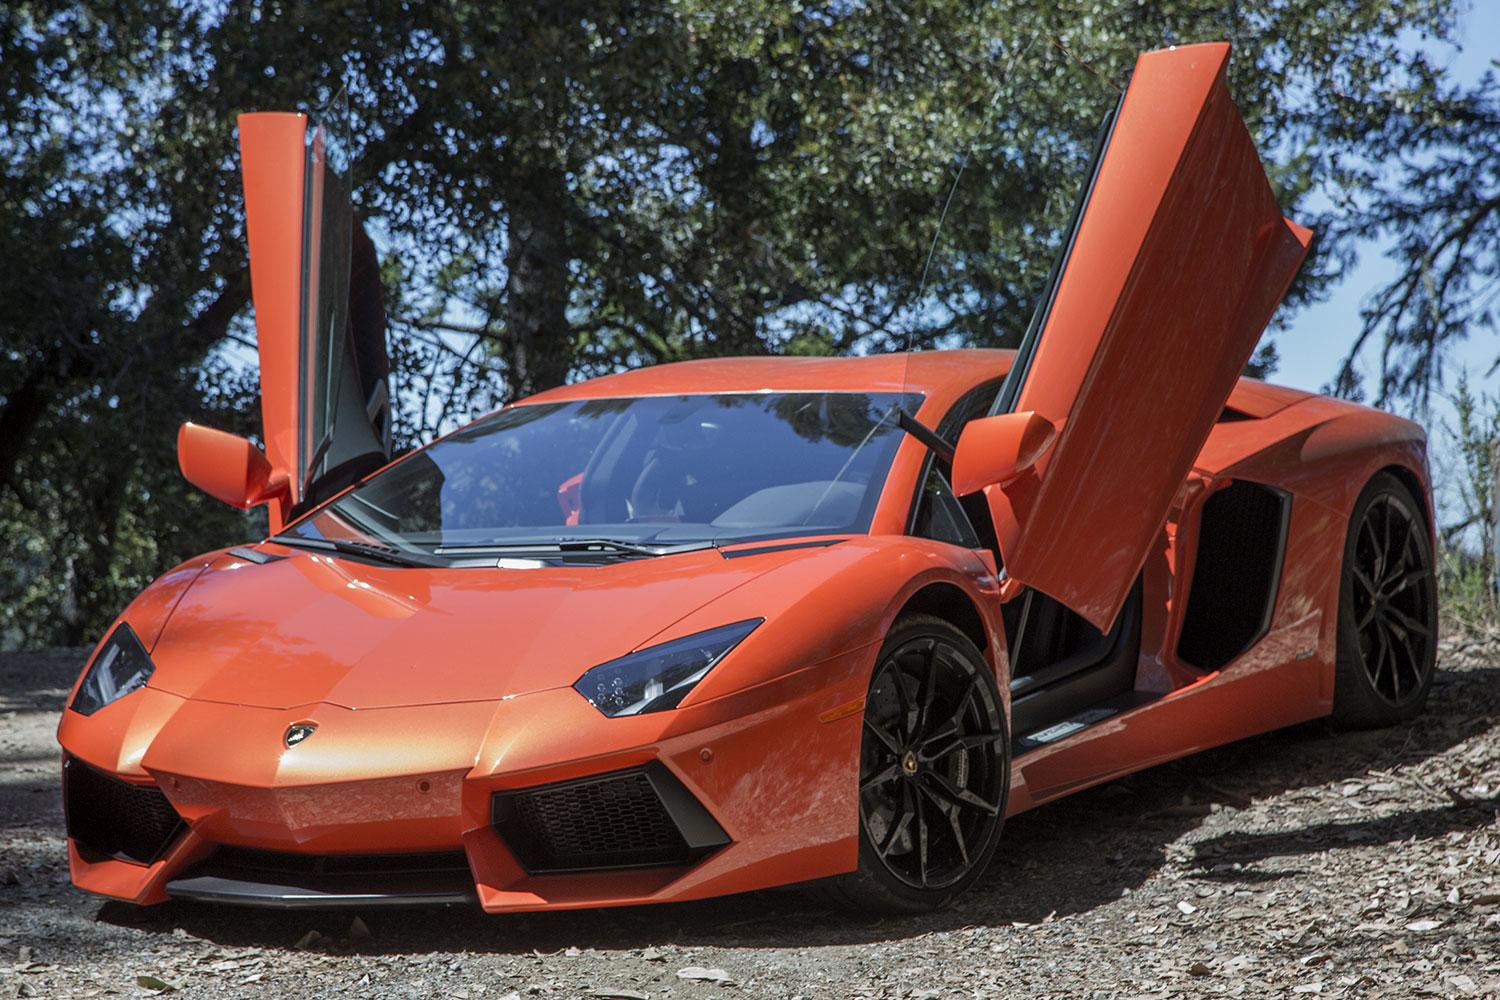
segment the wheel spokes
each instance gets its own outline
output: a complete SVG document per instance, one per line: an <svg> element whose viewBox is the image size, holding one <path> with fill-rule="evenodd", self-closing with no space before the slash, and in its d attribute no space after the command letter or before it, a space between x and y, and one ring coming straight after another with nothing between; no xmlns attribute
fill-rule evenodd
<svg viewBox="0 0 1500 1000"><path fill-rule="evenodd" d="M1431 634L1428 626L1418 621L1403 611L1393 606L1388 605L1386 609L1386 616L1407 633L1413 633L1425 637Z"/></svg>
<svg viewBox="0 0 1500 1000"><path fill-rule="evenodd" d="M1384 586L1383 595L1389 599L1405 592L1408 588L1426 581L1429 575L1426 567L1420 567L1405 572L1390 578Z"/></svg>
<svg viewBox="0 0 1500 1000"><path fill-rule="evenodd" d="M986 801L967 788L960 788L951 783L946 777L935 771L927 771L926 776L930 782L929 786L934 793L950 804L960 808L972 808L992 816L998 814L998 806Z"/></svg>
<svg viewBox="0 0 1500 1000"><path fill-rule="evenodd" d="M871 684L863 726L864 737L858 786L862 829L884 868L910 887L931 891L953 885L968 874L999 825L1008 769L1003 749L1005 733L1001 704L982 664L941 634L919 635L885 655Z"/></svg>
<svg viewBox="0 0 1500 1000"><path fill-rule="evenodd" d="M919 877L922 885L927 887L929 880L928 870L929 864L929 832L923 807L923 797L917 793L913 793L914 804L918 831L918 847Z"/></svg>
<svg viewBox="0 0 1500 1000"><path fill-rule="evenodd" d="M948 821L948 827L963 864L967 866L969 862L968 845L963 830L960 810L942 800L926 784L918 784L919 793L925 796L933 808Z"/></svg>
<svg viewBox="0 0 1500 1000"><path fill-rule="evenodd" d="M1378 551L1378 565L1377 576L1383 576L1391 550L1391 522L1393 514L1393 506L1388 500L1381 505L1383 513L1382 522L1382 544Z"/></svg>
<svg viewBox="0 0 1500 1000"><path fill-rule="evenodd" d="M901 752L900 746L896 739L875 723L867 714L864 720L865 731L873 734L889 753L894 756L899 756Z"/></svg>
<svg viewBox="0 0 1500 1000"><path fill-rule="evenodd" d="M936 694L937 680L936 660L937 642L933 639L924 650L915 711L915 715L909 732L914 743L924 733L929 723L933 702Z"/></svg>
<svg viewBox="0 0 1500 1000"><path fill-rule="evenodd" d="M956 809L946 810L946 811L954 841L958 849L962 863L967 867L970 862L966 840L963 833L959 814Z"/></svg>
<svg viewBox="0 0 1500 1000"><path fill-rule="evenodd" d="M912 707L911 700L906 688L906 679L899 667L893 662L893 681L899 709L899 738L903 743L909 740L911 735Z"/></svg>
<svg viewBox="0 0 1500 1000"><path fill-rule="evenodd" d="M913 819L912 796L908 785L903 785L899 801L897 813L892 817L892 821L888 827L884 839L878 847L879 854L883 857L887 857L902 833L911 825Z"/></svg>
<svg viewBox="0 0 1500 1000"><path fill-rule="evenodd" d="M920 746L919 759L925 762L937 762L959 751L970 751L1000 742L1001 736L1000 732L985 732L969 734L961 734L956 731L949 733L939 734ZM945 739L938 750L927 750L932 744L938 743L940 739Z"/></svg>
<svg viewBox="0 0 1500 1000"><path fill-rule="evenodd" d="M1382 655L1382 663L1388 662L1393 689L1393 698L1399 700L1401 696L1401 679L1397 667L1395 652L1391 642L1388 628L1383 621L1379 632L1381 641Z"/></svg>
<svg viewBox="0 0 1500 1000"><path fill-rule="evenodd" d="M893 762L882 770L861 780L859 790L863 792L882 786L899 777L902 773L899 763Z"/></svg>
<svg viewBox="0 0 1500 1000"><path fill-rule="evenodd" d="M1422 541L1425 536L1420 519L1392 494L1386 492L1369 505L1357 532L1349 573L1353 586L1353 627L1359 639L1365 672L1373 689L1396 703L1421 693L1430 665L1430 645L1434 632L1432 620L1432 569Z"/></svg>

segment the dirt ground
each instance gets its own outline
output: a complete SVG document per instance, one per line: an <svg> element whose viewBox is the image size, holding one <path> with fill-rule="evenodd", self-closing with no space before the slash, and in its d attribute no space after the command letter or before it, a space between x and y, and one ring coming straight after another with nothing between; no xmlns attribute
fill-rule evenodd
<svg viewBox="0 0 1500 1000"><path fill-rule="evenodd" d="M1500 996L1500 650L1449 645L1427 714L1411 725L1374 733L1337 733L1318 723L1283 731L1121 780L1011 821L992 870L958 907L923 919L873 922L825 910L798 892L765 893L706 903L586 913L496 917L465 909L323 913L248 911L182 903L142 910L81 895L67 885L54 732L61 701L83 654L77 650L0 656L0 996L142 996L175 990L193 996L544 998L939 997L1358 996Z"/></svg>

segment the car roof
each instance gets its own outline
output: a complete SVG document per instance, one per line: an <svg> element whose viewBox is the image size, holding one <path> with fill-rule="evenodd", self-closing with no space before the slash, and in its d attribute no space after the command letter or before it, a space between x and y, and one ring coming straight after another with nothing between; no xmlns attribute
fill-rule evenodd
<svg viewBox="0 0 1500 1000"><path fill-rule="evenodd" d="M712 358L649 366L554 388L516 402L520 404L642 396L771 391L814 391L921 392L940 412L971 387L1004 376L1009 370L1016 352L1009 349L959 349L837 357L772 356ZM1226 404L1252 418L1264 418L1313 394L1241 376Z"/></svg>
<svg viewBox="0 0 1500 1000"><path fill-rule="evenodd" d="M965 349L838 357L773 356L715 358L663 364L612 374L544 391L521 402L532 403L655 395L695 394L713 392L798 391L917 391L932 397L948 397L987 379L1000 377L1008 371L1015 351L1000 349Z"/></svg>

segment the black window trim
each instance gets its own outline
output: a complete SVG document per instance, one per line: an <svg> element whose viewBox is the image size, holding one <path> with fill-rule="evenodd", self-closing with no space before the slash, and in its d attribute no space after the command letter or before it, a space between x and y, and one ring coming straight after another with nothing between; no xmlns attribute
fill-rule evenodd
<svg viewBox="0 0 1500 1000"><path fill-rule="evenodd" d="M950 424L959 418L966 408L973 405L973 397L992 389L998 394L1004 386L1009 373L985 380L965 390L943 415L934 426L936 432L956 445L957 438ZM917 519L924 492L924 487L933 465L939 458L929 449L918 473L909 505L904 534L911 537L926 537L916 533ZM965 512L964 517L977 538L981 536ZM979 419L984 413L977 413L972 419ZM962 425L956 429L961 433Z"/></svg>

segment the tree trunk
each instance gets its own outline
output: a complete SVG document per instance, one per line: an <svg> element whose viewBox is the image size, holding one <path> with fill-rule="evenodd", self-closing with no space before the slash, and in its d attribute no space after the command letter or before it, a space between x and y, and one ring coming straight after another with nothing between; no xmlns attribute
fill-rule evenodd
<svg viewBox="0 0 1500 1000"><path fill-rule="evenodd" d="M75 613L65 624L64 641L73 646L98 640L93 630L108 622L121 608L123 597L111 583L125 494L134 476L137 464L133 459L117 455L104 474L83 485L89 490L84 508L90 519L82 552L71 560L71 588Z"/></svg>
<svg viewBox="0 0 1500 1000"><path fill-rule="evenodd" d="M567 233L567 190L565 177L561 168L532 170L519 184L508 206L507 305L505 328L505 349L511 398L517 398L565 383L574 354L573 334L567 317L569 285L569 257Z"/></svg>

